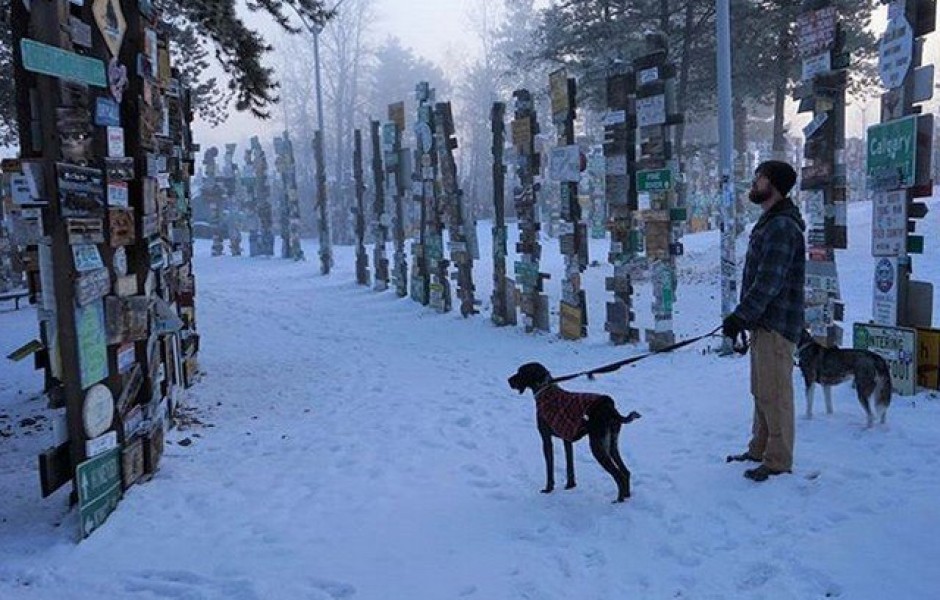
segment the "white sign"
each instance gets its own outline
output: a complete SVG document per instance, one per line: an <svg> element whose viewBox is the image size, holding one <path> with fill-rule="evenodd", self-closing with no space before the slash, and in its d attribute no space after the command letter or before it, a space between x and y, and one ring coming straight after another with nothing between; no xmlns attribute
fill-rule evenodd
<svg viewBox="0 0 940 600"><path fill-rule="evenodd" d="M107 150L109 158L121 158L125 156L125 152L124 133L123 128L109 126L107 129Z"/></svg>
<svg viewBox="0 0 940 600"><path fill-rule="evenodd" d="M13 203L19 205L32 203L33 199L30 189L29 176L19 173L11 173L9 180Z"/></svg>
<svg viewBox="0 0 940 600"><path fill-rule="evenodd" d="M76 271L81 273L96 270L104 267L100 254L96 245L92 244L77 244L71 246Z"/></svg>
<svg viewBox="0 0 940 600"><path fill-rule="evenodd" d="M658 95L644 98L638 98L636 102L638 125L642 127L657 125L663 125L666 121L665 94Z"/></svg>
<svg viewBox="0 0 940 600"><path fill-rule="evenodd" d="M86 457L90 458L97 455L117 447L117 432L113 430L93 439L86 440L85 444L86 452Z"/></svg>
<svg viewBox="0 0 940 600"><path fill-rule="evenodd" d="M911 66L913 49L913 33L910 25L902 13L889 22L885 32L881 39L879 47L879 71L883 84L890 89L900 87Z"/></svg>
<svg viewBox="0 0 940 600"><path fill-rule="evenodd" d="M902 255L906 250L907 217L906 213L907 197L906 189L875 193L872 200L872 255L876 257L896 257Z"/></svg>
<svg viewBox="0 0 940 600"><path fill-rule="evenodd" d="M659 79L659 73L657 67L651 67L651 68L640 70L638 77L640 85L644 85L655 81Z"/></svg>
<svg viewBox="0 0 940 600"><path fill-rule="evenodd" d="M616 111L610 111L605 115L604 124L605 126L609 126L627 122L626 121L626 110L618 110Z"/></svg>
<svg viewBox="0 0 940 600"><path fill-rule="evenodd" d="M831 71L831 53L828 51L817 55L804 58L802 62L802 73L801 80L805 81L813 79L816 75Z"/></svg>
<svg viewBox="0 0 940 600"><path fill-rule="evenodd" d="M884 257L877 260L874 273L873 298L873 321L878 324L892 326L897 325L898 299L898 262L896 257Z"/></svg>
<svg viewBox="0 0 940 600"><path fill-rule="evenodd" d="M571 145L567 146L551 148L549 173L552 180L562 182L576 182L580 181L580 148L576 145Z"/></svg>
<svg viewBox="0 0 940 600"><path fill-rule="evenodd" d="M129 194L127 182L121 181L115 181L107 183L107 202L109 207L118 207L125 208L129 207Z"/></svg>
<svg viewBox="0 0 940 600"><path fill-rule="evenodd" d="M110 390L104 385L99 383L90 387L86 393L82 409L83 424L85 433L88 438L98 437L110 428L112 421L114 409L114 401Z"/></svg>

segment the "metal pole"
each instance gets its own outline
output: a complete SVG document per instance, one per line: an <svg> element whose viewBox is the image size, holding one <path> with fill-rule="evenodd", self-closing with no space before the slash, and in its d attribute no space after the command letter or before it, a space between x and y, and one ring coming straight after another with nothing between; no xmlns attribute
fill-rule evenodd
<svg viewBox="0 0 940 600"><path fill-rule="evenodd" d="M721 255L722 317L731 313L736 305L737 297L737 270L735 249L737 234L737 213L732 174L733 156L732 143L733 137L732 110L731 60L730 9L729 0L717 0L716 26L717 30L718 115L719 160L721 183ZM731 354L731 340L724 337L721 350L722 354Z"/></svg>
<svg viewBox="0 0 940 600"><path fill-rule="evenodd" d="M319 253L321 261L321 274L329 274L332 263L332 252L331 248L328 198L325 185L318 185L317 189L320 220L319 233ZM322 99L321 74L319 52L319 34L321 29L318 25L310 28L313 38L315 70L315 90L317 109L317 128L322 140L325 135ZM318 168L323 171L318 175L321 181L325 181L325 161L320 160Z"/></svg>

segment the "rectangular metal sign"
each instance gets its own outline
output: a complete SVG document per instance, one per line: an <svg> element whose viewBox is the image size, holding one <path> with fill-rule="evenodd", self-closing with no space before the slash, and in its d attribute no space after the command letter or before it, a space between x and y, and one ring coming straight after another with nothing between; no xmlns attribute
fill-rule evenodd
<svg viewBox="0 0 940 600"><path fill-rule="evenodd" d="M26 38L20 40L20 46L24 70L54 77L80 82L99 87L107 86L104 61L83 56L49 45Z"/></svg>

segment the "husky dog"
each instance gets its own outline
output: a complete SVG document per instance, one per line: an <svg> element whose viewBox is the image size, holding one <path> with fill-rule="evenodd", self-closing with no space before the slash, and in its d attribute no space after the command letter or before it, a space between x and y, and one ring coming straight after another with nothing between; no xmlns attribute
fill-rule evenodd
<svg viewBox="0 0 940 600"><path fill-rule="evenodd" d="M867 426L871 427L874 422L875 412L884 425L892 393L890 373L887 363L884 358L873 352L867 350L828 348L816 342L809 332L804 330L797 348L797 361L805 382L807 408L806 417L812 418L814 383L822 384L827 413L832 415L831 386L853 379L856 388L858 399L867 416Z"/></svg>

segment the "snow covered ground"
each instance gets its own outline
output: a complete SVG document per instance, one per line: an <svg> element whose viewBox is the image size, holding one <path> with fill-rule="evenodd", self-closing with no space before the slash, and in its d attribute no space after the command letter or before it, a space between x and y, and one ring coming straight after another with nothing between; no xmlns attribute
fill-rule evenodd
<svg viewBox="0 0 940 600"><path fill-rule="evenodd" d="M744 466L724 464L725 454L744 450L751 419L747 359L718 357L706 342L648 359L593 381L578 379L566 387L614 395L622 412L638 410L644 418L626 428L621 447L633 474L633 499L611 505L616 490L582 444L576 446L579 486L543 496L543 467L531 396L512 393L505 380L521 362L538 359L558 374L588 369L642 352L646 346L611 347L603 330L606 265L590 268L584 278L589 305L589 337L576 343L491 325L488 308L491 280L488 222L479 224L483 258L474 269L478 297L486 301L482 315L436 314L410 301L355 285L353 248L337 248L334 272L320 277L317 263L210 256L206 242L197 247L197 311L205 376L186 399L202 424L170 432L161 470L150 483L134 486L104 526L79 545L76 511L67 509L67 490L41 500L35 456L49 441L40 376L27 362L0 364L0 599L115 598L377 600L521 599L936 598L940 587L940 400L933 392L893 400L886 425L868 431L850 386L835 389L835 414L798 420L795 473L758 485L741 477ZM675 322L679 339L702 334L719 325L718 235L712 232L686 236ZM837 253L848 322L869 319L871 308L870 205L850 206L850 249ZM932 200L930 215L917 226L927 237L928 254L915 261L915 277L939 285L940 201ZM35 334L34 309L4 310L0 310L0 352L7 353ZM649 286L639 284L635 298L640 328L651 326ZM556 240L547 240L543 270L561 273ZM608 242L594 239L591 257L604 262ZM546 284L556 310L559 275ZM307 257L316 257L316 243L307 244ZM940 292L933 313L940 316Z"/></svg>

